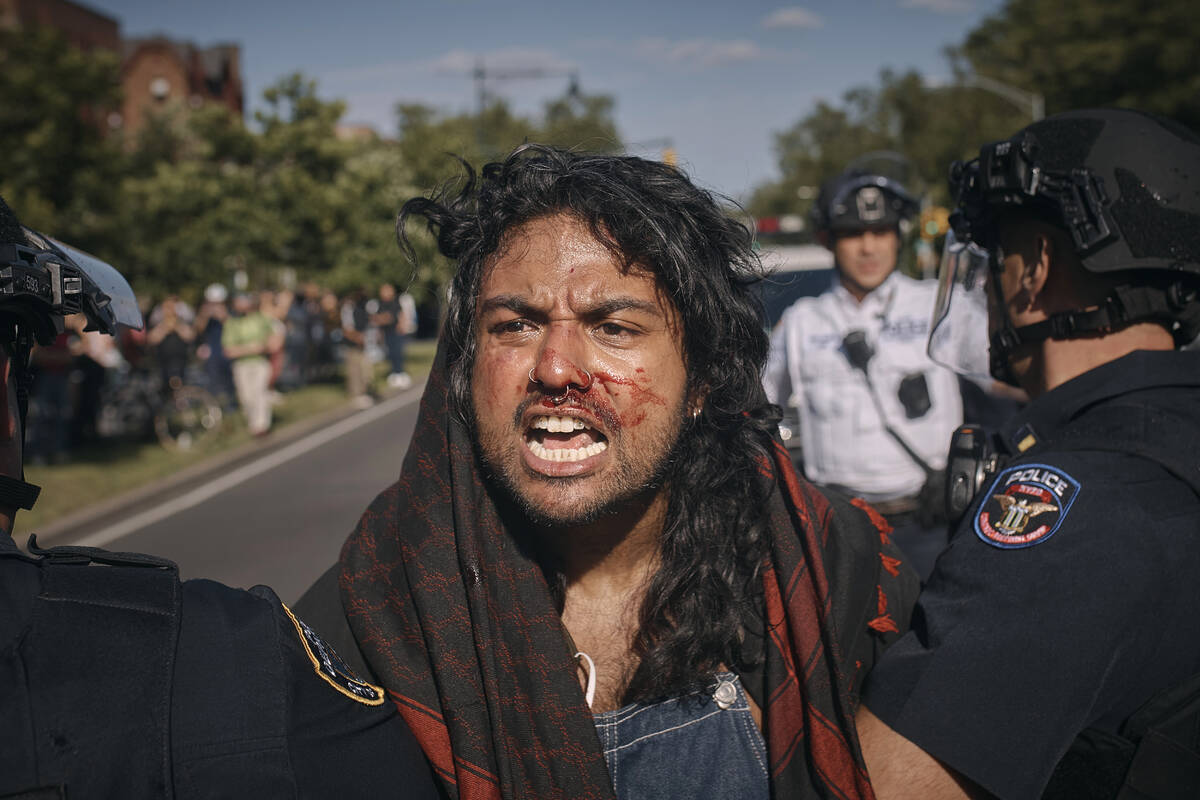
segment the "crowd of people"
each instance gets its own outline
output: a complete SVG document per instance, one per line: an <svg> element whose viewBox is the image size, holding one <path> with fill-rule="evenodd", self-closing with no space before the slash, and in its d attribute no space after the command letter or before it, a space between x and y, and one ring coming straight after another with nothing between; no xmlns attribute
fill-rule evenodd
<svg viewBox="0 0 1200 800"><path fill-rule="evenodd" d="M386 362L388 387L402 389L413 383L405 368L405 345L417 330L416 306L411 296L384 282L375 291L357 290L341 296L312 282L295 289L232 293L222 283L205 287L196 308L174 293L147 307L144 331L124 330L118 338L87 330L84 315L67 316L64 330L53 343L33 349L28 451L31 463L63 463L74 449L107 435L137 433L113 428L102 416L106 392L137 374L151 377L163 397L184 385L198 385L209 391L226 412L241 411L249 431L258 437L271 431L272 408L282 394L311 383L344 380L349 399L358 407L371 406L374 364Z"/></svg>

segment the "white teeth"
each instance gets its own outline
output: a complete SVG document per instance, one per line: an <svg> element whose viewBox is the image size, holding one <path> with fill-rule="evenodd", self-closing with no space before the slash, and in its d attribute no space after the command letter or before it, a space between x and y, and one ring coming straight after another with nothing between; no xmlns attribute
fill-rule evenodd
<svg viewBox="0 0 1200 800"><path fill-rule="evenodd" d="M575 430L582 430L588 427L584 421L580 419L572 417L554 416L539 416L534 419L532 423L532 428L546 430L550 432L569 432Z"/></svg>
<svg viewBox="0 0 1200 800"><path fill-rule="evenodd" d="M534 455L545 460L557 462L578 462L607 450L607 443L602 441L594 443L582 448L561 448L551 449L547 448L535 440L527 441L527 446Z"/></svg>

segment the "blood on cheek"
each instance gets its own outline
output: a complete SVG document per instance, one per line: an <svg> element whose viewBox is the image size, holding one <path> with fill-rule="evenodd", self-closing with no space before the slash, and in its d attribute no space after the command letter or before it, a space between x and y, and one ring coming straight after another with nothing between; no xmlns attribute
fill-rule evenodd
<svg viewBox="0 0 1200 800"><path fill-rule="evenodd" d="M666 406L666 400L633 379L614 375L604 372L595 372L595 379L605 385L608 393L617 397L623 392L627 392L629 396L628 408L619 417L620 423L627 427L636 427L646 419L646 405ZM644 369L638 368L635 372L644 373Z"/></svg>

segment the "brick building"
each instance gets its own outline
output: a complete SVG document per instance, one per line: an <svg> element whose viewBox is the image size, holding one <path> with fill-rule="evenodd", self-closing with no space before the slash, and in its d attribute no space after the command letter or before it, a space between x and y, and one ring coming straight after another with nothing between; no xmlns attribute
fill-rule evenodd
<svg viewBox="0 0 1200 800"><path fill-rule="evenodd" d="M109 125L132 137L155 109L177 104L187 110L209 102L224 105L240 117L244 114L243 86L240 69L240 47L235 44L222 44L201 48L192 43L159 36L126 40L122 39L118 20L69 0L0 0L0 28L18 29L39 26L54 27L72 44L85 51L104 49L119 53L122 60L121 76L123 100L118 114L109 114Z"/></svg>
<svg viewBox="0 0 1200 800"><path fill-rule="evenodd" d="M0 0L0 28L8 29L41 26L56 28L71 44L86 52L95 49L119 51L121 46L119 22L113 18L68 0Z"/></svg>
<svg viewBox="0 0 1200 800"><path fill-rule="evenodd" d="M172 103L181 103L188 108L197 108L206 103L217 103L225 106L240 117L245 109L240 69L240 50L237 45L225 44L202 48L189 43L158 36L150 38L126 40L124 44L122 68L123 103L121 113L125 132L133 133L140 129L148 113Z"/></svg>

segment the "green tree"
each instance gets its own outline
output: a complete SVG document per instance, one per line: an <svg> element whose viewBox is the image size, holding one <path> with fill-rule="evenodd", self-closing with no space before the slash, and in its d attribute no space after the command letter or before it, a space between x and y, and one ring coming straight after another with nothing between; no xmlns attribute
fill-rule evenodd
<svg viewBox="0 0 1200 800"><path fill-rule="evenodd" d="M882 72L878 85L854 88L837 104L822 104L775 138L780 178L757 188L748 206L759 216L807 212L815 188L861 153L882 149L900 152L913 163L915 189L936 202L946 202L945 170L954 159L973 157L981 144L1007 137L1031 121L1029 110L969 84L968 75L980 75L1044 97L1046 113L1091 106L1126 106L1159 113L1200 130L1200 21L1193 4L1176 0L1154 4L1143 0L1066 0L1052 4L1030 0L1010 0L995 14L987 18L947 53L956 82L948 86L929 86L915 73Z"/></svg>
<svg viewBox="0 0 1200 800"><path fill-rule="evenodd" d="M535 138L540 142L593 152L618 153L624 148L613 118L615 99L606 95L587 95L569 90L565 95L546 103L540 127L535 133Z"/></svg>
<svg viewBox="0 0 1200 800"><path fill-rule="evenodd" d="M965 86L929 86L917 72L898 74L884 70L877 87L856 87L845 94L839 106L823 103L789 129L777 135L775 146L781 178L757 188L747 206L757 217L793 213L806 214L821 184L844 170L850 164L870 153L895 154L889 173L906 184L910 190L935 202L947 201L946 178L948 164L957 159L974 157L981 143L1002 138L1029 120L1001 98Z"/></svg>
<svg viewBox="0 0 1200 800"><path fill-rule="evenodd" d="M527 118L514 114L504 101L494 101L479 114L442 115L427 106L403 104L396 107L399 132L398 147L402 163L396 169L409 178L406 194L398 198L392 212L408 197L428 193L445 182L463 174L460 157L477 170L485 162L501 158L521 143L536 142L595 152L621 152L623 146L613 118L614 101L610 96L581 94L570 89L563 96L547 101L539 118ZM437 254L435 243L422 229L414 228L410 233L417 259L413 288L418 299L429 296L448 281L453 266Z"/></svg>
<svg viewBox="0 0 1200 800"><path fill-rule="evenodd" d="M123 202L111 225L127 235L113 247L121 252L122 265L136 280L139 291L155 293L197 288L210 281L229 281L232 271L245 271L255 286L275 285L280 269L289 267L305 278L327 274L337 259L335 235L340 220L357 218L351 207L363 204L362 195L346 191L338 184L354 146L337 138L335 128L344 104L320 100L313 82L292 74L264 91L265 108L255 115L261 132L250 132L237 116L216 105L181 114L168 110L150 119L131 158L134 167L118 187Z"/></svg>
<svg viewBox="0 0 1200 800"><path fill-rule="evenodd" d="M515 115L504 100L494 101L477 114L441 115L429 107L417 104L399 104L397 108L400 147L418 185L428 190L461 172L456 158L462 158L476 168L484 163L504 156L515 147L526 142L536 142L596 152L621 152L623 146L613 118L614 99L604 95L587 95L570 89L562 96L548 101L537 119Z"/></svg>
<svg viewBox="0 0 1200 800"><path fill-rule="evenodd" d="M1188 0L1063 0L1050 4L1036 0L1009 0L998 12L982 21L951 54L957 66L1044 95L1047 114L1082 107L1121 106L1159 113L1200 131L1200 10Z"/></svg>
<svg viewBox="0 0 1200 800"><path fill-rule="evenodd" d="M87 245L99 218L110 208L115 200L110 189L121 169L121 152L114 141L105 138L108 112L119 104L119 65L116 54L101 50L85 53L70 45L53 29L36 27L20 30L0 29L0 149L4 165L0 180L0 191L26 224Z"/></svg>
<svg viewBox="0 0 1200 800"><path fill-rule="evenodd" d="M417 269L402 255L396 242L395 227L396 213L404 201L419 192L412 182L412 173L397 142L377 140L358 147L347 160L335 183L335 191L343 198L354 198L354 202L342 204L330 235L331 255L330 269L325 278L327 284L339 291L355 287L374 286L386 281L401 287L409 287L418 300L424 300L440 284L442 267L429 251L423 252Z"/></svg>

